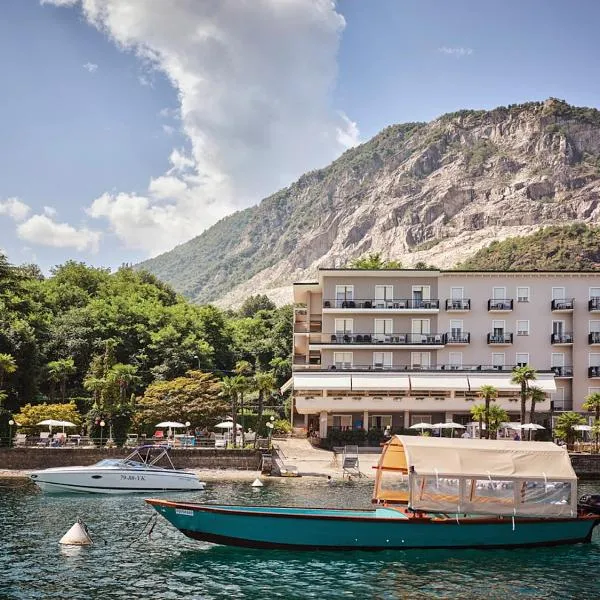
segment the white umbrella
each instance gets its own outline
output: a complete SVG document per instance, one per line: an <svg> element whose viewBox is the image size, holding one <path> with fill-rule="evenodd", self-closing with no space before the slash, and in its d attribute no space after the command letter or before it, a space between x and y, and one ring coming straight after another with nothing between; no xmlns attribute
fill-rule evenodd
<svg viewBox="0 0 600 600"><path fill-rule="evenodd" d="M156 425L157 428L161 428L165 427L170 428L184 428L187 426L184 424L179 422L169 421L165 421L167 422L162 422Z"/></svg>
<svg viewBox="0 0 600 600"><path fill-rule="evenodd" d="M453 433L454 429L465 429L465 426L461 424L453 422L445 422L443 423L437 423L433 425L434 430L435 429L451 429L451 437L453 437Z"/></svg>
<svg viewBox="0 0 600 600"><path fill-rule="evenodd" d="M546 428L545 427L536 423L526 423L528 424L523 424L518 427L522 430L543 430Z"/></svg>
<svg viewBox="0 0 600 600"><path fill-rule="evenodd" d="M592 431L593 428L589 425L576 425L572 428L576 431Z"/></svg>
<svg viewBox="0 0 600 600"><path fill-rule="evenodd" d="M233 422L231 421L224 421L214 426L214 428L227 429L233 429ZM236 424L238 430L242 428L240 424L238 424L240 423Z"/></svg>
<svg viewBox="0 0 600 600"><path fill-rule="evenodd" d="M420 422L422 423L416 423L409 427L409 429L422 429L420 430L427 429L432 429L433 427L430 423L424 422Z"/></svg>
<svg viewBox="0 0 600 600"><path fill-rule="evenodd" d="M62 427L64 434L64 427L76 427L77 425L69 421L58 420L52 419L46 419L36 424L39 425L49 426L49 428L56 427Z"/></svg>

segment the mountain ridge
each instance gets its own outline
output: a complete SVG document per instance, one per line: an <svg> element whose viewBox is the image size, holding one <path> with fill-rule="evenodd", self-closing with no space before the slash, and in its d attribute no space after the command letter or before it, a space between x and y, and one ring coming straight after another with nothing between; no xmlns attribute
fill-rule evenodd
<svg viewBox="0 0 600 600"><path fill-rule="evenodd" d="M349 150L325 168L306 173L294 183L264 199L260 204L228 216L195 238L165 254L140 264L196 302L216 301L225 306L239 305L248 294L266 293L281 303L290 299L290 282L313 277L318 266L339 266L369 251L378 251L409 266L422 261L447 269L493 241L532 233L544 225L578 222L592 223L598 221L600 189L600 112L595 109L573 107L556 98L484 111L466 110L446 114L429 123L408 123L389 126L367 142Z"/></svg>

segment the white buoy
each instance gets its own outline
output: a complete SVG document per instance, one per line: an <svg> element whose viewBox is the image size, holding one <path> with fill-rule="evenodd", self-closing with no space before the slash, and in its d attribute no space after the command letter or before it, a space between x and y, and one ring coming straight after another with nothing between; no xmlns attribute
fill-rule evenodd
<svg viewBox="0 0 600 600"><path fill-rule="evenodd" d="M59 543L65 545L74 545L81 546L94 544L90 537L84 524L79 518L76 523L70 528L60 540Z"/></svg>
<svg viewBox="0 0 600 600"><path fill-rule="evenodd" d="M259 488L259 487L263 487L264 484L261 482L259 478L257 478L253 481L252 486L252 487Z"/></svg>

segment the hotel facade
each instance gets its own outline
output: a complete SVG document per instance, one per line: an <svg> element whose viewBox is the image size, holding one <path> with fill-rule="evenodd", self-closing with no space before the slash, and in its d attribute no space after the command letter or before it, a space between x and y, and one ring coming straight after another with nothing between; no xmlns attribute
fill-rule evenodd
<svg viewBox="0 0 600 600"><path fill-rule="evenodd" d="M534 384L545 392L546 398L535 410L547 425L551 415L570 410L581 412L586 395L600 390L600 274L591 272L494 272L415 270L320 269L317 281L295 283L293 376L286 386L293 388L294 425L325 438L330 429L406 428L418 422L471 421L470 408L481 401L477 393L483 384L493 385L500 393L496 402L508 412L511 421L518 421L520 408L519 387L510 381L514 366L528 364L539 372Z"/></svg>

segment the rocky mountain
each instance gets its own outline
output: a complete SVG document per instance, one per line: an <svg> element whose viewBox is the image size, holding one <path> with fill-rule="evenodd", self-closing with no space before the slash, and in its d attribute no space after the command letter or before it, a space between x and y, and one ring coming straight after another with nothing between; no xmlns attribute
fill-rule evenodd
<svg viewBox="0 0 600 600"><path fill-rule="evenodd" d="M158 257L140 264L195 301L237 306L250 294L266 293L278 303L291 300L290 282L313 278L319 266L341 266L367 252L381 252L383 257L398 259L407 267L422 261L449 269L493 241L533 233L543 226L576 222L597 223L600 215L600 112L594 109L573 107L556 98L484 111L465 110L445 115L429 123L412 123L390 126L366 143L348 151L328 167L305 174L297 182L263 200L258 206L230 215L194 239Z"/></svg>

